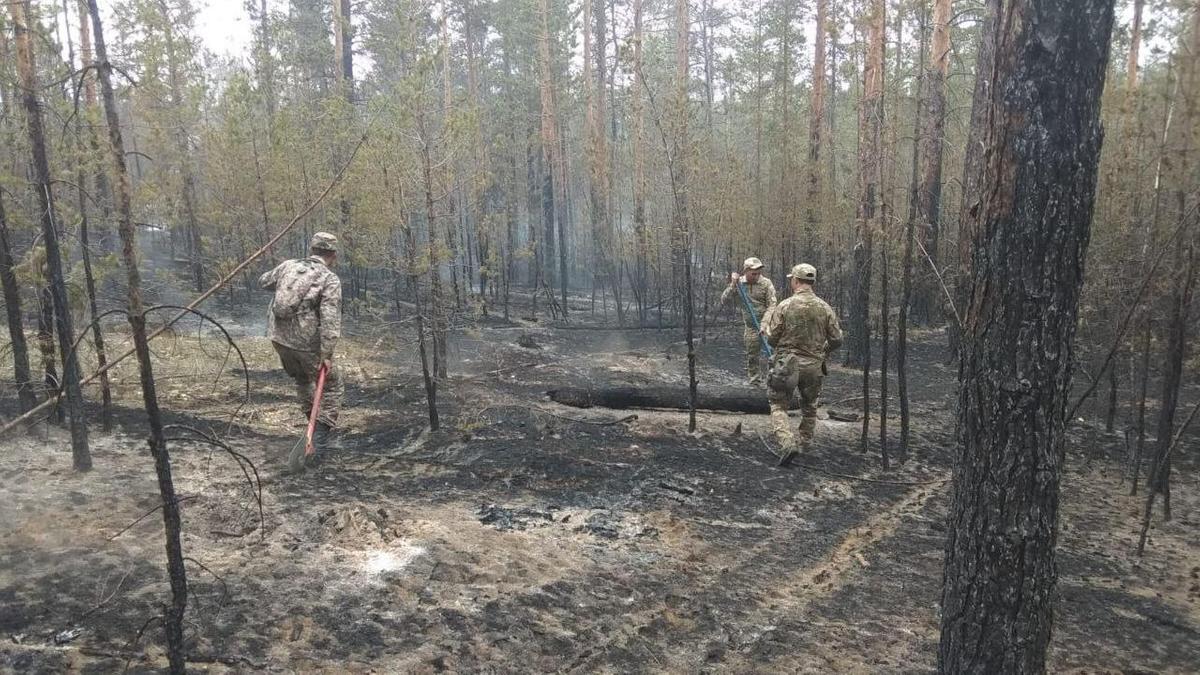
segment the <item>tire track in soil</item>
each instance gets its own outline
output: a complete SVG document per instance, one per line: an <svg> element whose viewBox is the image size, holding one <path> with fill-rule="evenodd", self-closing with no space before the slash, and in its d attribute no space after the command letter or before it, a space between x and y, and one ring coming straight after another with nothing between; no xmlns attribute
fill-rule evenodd
<svg viewBox="0 0 1200 675"><path fill-rule="evenodd" d="M679 591L694 599L721 596L721 587L751 588L757 585L767 588L767 592L745 596L744 611L715 610L726 618L718 623L723 636L696 634L710 616L688 616L663 603L625 614L622 622L608 627L607 639L581 650L564 664L563 672L581 673L606 664L604 660L610 650L621 649L648 656L659 668L670 670L685 667L695 673L715 666L737 672L750 672L764 665L753 660L754 646L770 633L757 628L799 619L798 615L817 602L827 599L843 588L867 565L863 553L897 533L907 518L922 511L949 479L948 473L942 473L941 482L913 487L884 509L875 513L850 530L819 562L800 569L780 579L766 572L764 585L763 559L778 557L779 550L792 546L797 533L794 527L776 527L773 534L756 545L741 549L741 553L723 565L730 575L715 574L705 586L689 585ZM673 648L664 649L640 633L642 629L652 624L656 619L665 621L681 632L674 636L680 642ZM731 648L717 663L706 662L706 653L712 646L711 637ZM679 521L686 531L686 521Z"/></svg>
<svg viewBox="0 0 1200 675"><path fill-rule="evenodd" d="M805 610L814 601L828 596L842 588L859 569L867 566L862 554L873 546L896 533L905 517L917 513L945 482L913 487L891 507L870 517L864 524L853 528L821 563L804 568L782 579L773 587L773 591L759 598L759 604L769 608L767 615L790 615L794 617L796 612ZM941 480L948 481L950 477L946 476Z"/></svg>

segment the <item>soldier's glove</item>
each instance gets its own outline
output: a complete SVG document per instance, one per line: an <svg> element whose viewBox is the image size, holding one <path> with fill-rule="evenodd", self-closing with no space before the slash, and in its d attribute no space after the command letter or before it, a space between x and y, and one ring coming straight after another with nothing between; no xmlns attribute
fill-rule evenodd
<svg viewBox="0 0 1200 675"><path fill-rule="evenodd" d="M823 376L827 376L828 375L828 371L827 362L823 360L821 366L821 371Z"/></svg>

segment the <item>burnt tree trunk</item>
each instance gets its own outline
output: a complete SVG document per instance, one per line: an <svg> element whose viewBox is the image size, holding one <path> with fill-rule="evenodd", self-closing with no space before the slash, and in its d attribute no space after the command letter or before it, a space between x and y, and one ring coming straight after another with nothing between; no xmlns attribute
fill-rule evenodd
<svg viewBox="0 0 1200 675"><path fill-rule="evenodd" d="M1170 458L1168 454L1174 427L1187 348L1191 305L1196 283L1197 267L1195 243L1191 243L1185 247L1181 246L1177 253L1174 285L1170 299L1170 313L1167 328L1166 348L1160 410L1157 425L1157 446L1155 456L1149 471L1149 492L1163 495L1163 511L1165 520L1171 520L1170 481Z"/></svg>
<svg viewBox="0 0 1200 675"><path fill-rule="evenodd" d="M610 386L593 388L563 387L547 392L552 401L565 405L582 408L599 407L618 409L641 408L659 408L681 410L690 410L692 406L693 388L660 387ZM742 388L698 388L694 394L695 409L756 414L769 414L769 404L762 394ZM798 409L798 402L792 402L791 409Z"/></svg>
<svg viewBox="0 0 1200 675"><path fill-rule="evenodd" d="M971 224L979 233L973 252L974 279L961 356L958 433L944 572L939 670L944 673L982 672L1043 673L1052 627L1059 489L1064 449L1065 411L1073 366L1073 342L1102 141L1099 112L1110 42L1114 0L988 0L995 27L983 40L996 50L994 67L976 75L994 83L983 105L987 121L983 134L970 140L988 149L981 182L981 199Z"/></svg>
<svg viewBox="0 0 1200 675"><path fill-rule="evenodd" d="M1161 390L1161 403L1157 425L1157 449L1148 474L1150 495L1162 494L1164 519L1171 519L1171 507L1169 483L1170 461L1167 451L1173 430L1187 348L1190 308L1196 282L1196 248L1200 237L1184 234L1193 238L1176 243L1172 280L1172 287L1168 308L1169 316L1165 324L1166 349ZM1164 136L1166 146L1162 174L1165 193L1174 197L1166 202L1174 205L1174 212L1182 224L1195 217L1191 210L1195 206L1189 196L1194 189L1194 170L1200 163L1200 141L1197 137L1196 123L1200 118L1200 44L1200 7L1191 2L1192 15L1187 29L1176 55L1179 76L1173 116L1179 120L1171 124Z"/></svg>
<svg viewBox="0 0 1200 675"><path fill-rule="evenodd" d="M971 248L976 237L982 186L982 175L985 150L983 145L987 121L987 104L990 99L993 85L990 75L994 67L995 55L995 43L988 38L995 32L995 13L989 10L982 21L979 45L977 51L976 70L967 144L964 151L961 201L959 213L957 240L957 267L955 275L955 306L966 308L970 298ZM952 360L961 348L964 327L953 321L948 330L949 353Z"/></svg>
<svg viewBox="0 0 1200 675"><path fill-rule="evenodd" d="M30 0L17 0L9 4L13 19L22 104L27 116L27 129L31 146L33 175L42 228L46 269L52 303L59 348L63 362L63 387L66 393L74 469L81 471L90 470L92 466L77 357L73 348L74 333L65 282L54 201L42 117L38 99L39 86L36 73L34 45L27 21Z"/></svg>
<svg viewBox="0 0 1200 675"><path fill-rule="evenodd" d="M673 190L675 197L675 227L678 240L676 251L684 276L684 305L689 385L689 431L696 431L697 382L696 373L696 357L694 341L694 308L691 227L688 205L688 190L690 151L690 142L688 132L689 28L688 0L676 0L675 53L676 100L675 104L676 126L675 134ZM619 323L623 324L623 314L620 309L620 300L617 294Z"/></svg>
<svg viewBox="0 0 1200 675"><path fill-rule="evenodd" d="M945 139L946 105L945 84L949 65L950 45L949 26L951 19L951 0L936 0L934 4L929 65L924 74L924 99L922 109L924 128L920 138L921 150L920 183L916 193L918 226L917 239L929 257L919 267L912 311L914 320L925 325L937 322L939 318L937 297L939 290L933 269L939 262L943 150Z"/></svg>
<svg viewBox="0 0 1200 675"><path fill-rule="evenodd" d="M922 98L922 89L925 85L924 61L928 16L927 8L922 7L919 20L920 62L918 71L923 75L918 78L915 105L913 145L909 194L909 211L905 226L902 267L902 284L897 324L897 382L900 416L900 437L898 451L902 462L907 458L910 432L910 412L907 374L908 326L913 287L916 218L918 213L919 168L921 159L923 118L926 113Z"/></svg>
<svg viewBox="0 0 1200 675"><path fill-rule="evenodd" d="M107 357L102 327L98 318L99 314L94 273L91 260L90 225L88 199L83 187L87 184L82 161L76 173L76 187L80 220L78 232L81 258L84 267L85 287L91 319L91 328L99 373L102 403L101 412L102 429L106 432L112 430L112 403L110 382L107 370ZM88 146L94 153L99 149L95 133L90 128L87 133L90 143L86 147L84 143L84 131L80 116L76 114L74 128L76 147L81 156L86 156ZM90 32L85 15L87 8L81 7L80 31L82 67L87 68L91 60ZM89 115L95 103L94 90L89 73L83 72L80 84L85 93ZM69 30L67 34L68 62L74 64L74 45ZM107 197L106 188L97 190L100 199ZM63 6L64 16L68 16L68 3L64 0ZM107 181L98 182L98 188L103 188Z"/></svg>
<svg viewBox="0 0 1200 675"><path fill-rule="evenodd" d="M7 320L13 355L14 369L14 378L21 410L26 413L36 405L37 397L32 381L32 376L28 354L28 344L25 335L18 282L14 273L14 263L4 207L2 191L0 194L0 285L2 285Z"/></svg>
<svg viewBox="0 0 1200 675"><path fill-rule="evenodd" d="M137 265L137 248L132 214L131 189L116 103L111 80L112 65L109 61L97 0L88 0L88 7L94 33L98 73L109 135L111 154L116 180L115 196L119 221L118 229L122 245L122 253L128 281L128 314L137 358L144 405L147 413L150 432L149 445L154 461L162 505L167 563L172 600L167 610L164 623L170 672L174 675L184 675L186 660L183 625L188 593L186 573L180 538L181 530L181 515L173 483L169 452L165 441L145 325L145 315L140 292L140 275Z"/></svg>

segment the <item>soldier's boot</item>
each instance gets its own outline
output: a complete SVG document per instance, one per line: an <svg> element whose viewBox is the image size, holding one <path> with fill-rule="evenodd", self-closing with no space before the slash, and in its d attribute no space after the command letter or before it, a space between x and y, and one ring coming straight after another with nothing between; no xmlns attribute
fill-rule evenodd
<svg viewBox="0 0 1200 675"><path fill-rule="evenodd" d="M315 469L321 466L329 454L337 445L334 435L334 431L331 426L323 422L318 421L313 436L313 441L314 451L313 455L306 457L305 464L305 469Z"/></svg>
<svg viewBox="0 0 1200 675"><path fill-rule="evenodd" d="M800 454L800 446L794 444L784 448L778 462L778 467L788 467Z"/></svg>

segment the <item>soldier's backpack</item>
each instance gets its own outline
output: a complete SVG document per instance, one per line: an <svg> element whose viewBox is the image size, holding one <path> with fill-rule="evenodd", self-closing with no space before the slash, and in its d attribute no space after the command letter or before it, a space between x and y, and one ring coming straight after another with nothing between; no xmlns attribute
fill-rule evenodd
<svg viewBox="0 0 1200 675"><path fill-rule="evenodd" d="M306 307L313 307L321 290L321 280L325 270L324 266L311 260L294 260L284 269L277 280L274 298L272 304L272 311L277 319L289 320L297 316Z"/></svg>

